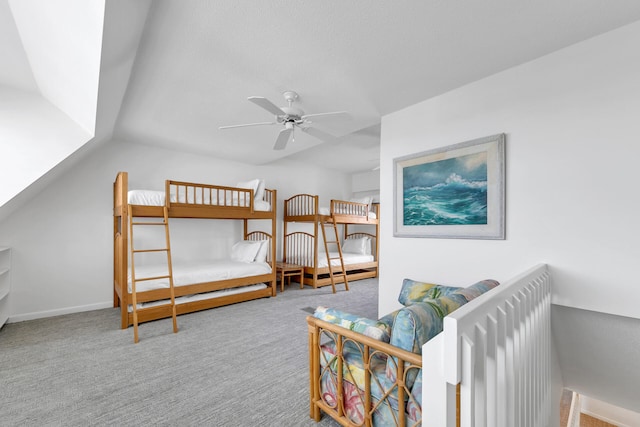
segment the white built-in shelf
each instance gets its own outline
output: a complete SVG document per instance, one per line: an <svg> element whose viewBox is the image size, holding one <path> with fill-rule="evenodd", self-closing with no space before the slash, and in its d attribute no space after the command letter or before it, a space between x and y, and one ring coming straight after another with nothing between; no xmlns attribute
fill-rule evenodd
<svg viewBox="0 0 640 427"><path fill-rule="evenodd" d="M9 317L9 295L11 287L10 275L11 263L11 249L8 247L4 247L0 246L0 327L2 327Z"/></svg>

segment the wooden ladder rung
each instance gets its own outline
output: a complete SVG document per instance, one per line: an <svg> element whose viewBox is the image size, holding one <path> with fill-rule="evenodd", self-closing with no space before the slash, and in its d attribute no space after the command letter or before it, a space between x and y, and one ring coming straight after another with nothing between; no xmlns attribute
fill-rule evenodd
<svg viewBox="0 0 640 427"><path fill-rule="evenodd" d="M164 226L166 224L163 222L132 222L131 226L132 225L160 225Z"/></svg>
<svg viewBox="0 0 640 427"><path fill-rule="evenodd" d="M142 278L140 279L137 278L133 281L137 282L153 280L161 279L165 278L169 278L172 276L166 275L164 276L159 276Z"/></svg>
<svg viewBox="0 0 640 427"><path fill-rule="evenodd" d="M137 308L137 311L140 312L149 311L155 309L173 308L173 306L171 303L168 303L164 304L160 304L147 307L141 307Z"/></svg>
<svg viewBox="0 0 640 427"><path fill-rule="evenodd" d="M164 252L169 251L169 248L162 248L158 249L152 249L136 250L131 251L134 253L156 252Z"/></svg>

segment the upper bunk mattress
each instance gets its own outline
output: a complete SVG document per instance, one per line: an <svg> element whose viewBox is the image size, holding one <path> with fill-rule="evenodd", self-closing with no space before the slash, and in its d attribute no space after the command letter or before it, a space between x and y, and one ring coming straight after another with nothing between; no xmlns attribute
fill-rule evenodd
<svg viewBox="0 0 640 427"><path fill-rule="evenodd" d="M246 277L268 274L272 272L270 264L263 262L254 262L250 263L228 260L217 260L219 261L201 262L172 262L174 287ZM167 263L156 265L143 265L135 267L136 277L136 288L137 292L141 292L156 289L169 288L169 279L160 279L141 281L138 280L148 277L156 277L168 274ZM131 271L128 272L128 289L131 293Z"/></svg>
<svg viewBox="0 0 640 427"><path fill-rule="evenodd" d="M157 206L165 206L165 191L149 190L130 190L128 193L128 203L134 205ZM206 192L204 198L198 193L194 200L193 195L189 194L185 201L184 193L179 199L172 193L169 200L173 203L182 203L201 204L217 206L248 206L249 201L240 200L236 197L228 200L221 201L219 205L215 199L211 200ZM259 211L271 211L270 204L266 201L254 199L254 210Z"/></svg>

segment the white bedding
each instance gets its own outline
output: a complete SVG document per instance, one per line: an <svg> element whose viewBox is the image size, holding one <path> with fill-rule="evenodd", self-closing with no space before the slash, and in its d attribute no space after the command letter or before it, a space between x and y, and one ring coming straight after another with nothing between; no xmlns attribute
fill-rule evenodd
<svg viewBox="0 0 640 427"><path fill-rule="evenodd" d="M328 216L331 215L331 212L329 207L320 207L319 210L319 214ZM377 217L375 212L374 211L370 211L368 215L368 218L371 219L376 219ZM340 211L336 212L336 213L340 214L341 213Z"/></svg>
<svg viewBox="0 0 640 427"><path fill-rule="evenodd" d="M345 265L363 263L370 262L374 261L374 257L371 255L348 253L343 252L343 261ZM328 267L328 264L326 254L323 252L318 254L318 268ZM331 259L331 265L336 266L340 266L339 253L337 252L329 252L329 257L338 259Z"/></svg>
<svg viewBox="0 0 640 427"><path fill-rule="evenodd" d="M163 206L165 203L165 191L149 190L130 190L128 193L128 204L151 206ZM203 198L201 194L197 194L194 201L193 194L189 194L186 198L188 203L195 204L218 205L216 198L211 199L206 191ZM225 200L221 200L219 206L249 206L249 201L241 198L239 201L237 196L230 196ZM254 210L259 211L271 211L270 204L263 200L254 200ZM183 192L179 197L172 193L169 200L174 203L185 203L185 197Z"/></svg>
<svg viewBox="0 0 640 427"><path fill-rule="evenodd" d="M257 262L249 263L227 260L220 260L216 261L192 263L182 262L176 262L172 263L173 271L174 287L182 286L192 284L252 276L271 273L271 265L265 262ZM169 288L169 279L159 279L144 281L139 281L140 278L162 276L168 274L166 263L158 265L136 265L136 290L140 292L155 289ZM129 270L128 283L129 292L131 292L131 273Z"/></svg>

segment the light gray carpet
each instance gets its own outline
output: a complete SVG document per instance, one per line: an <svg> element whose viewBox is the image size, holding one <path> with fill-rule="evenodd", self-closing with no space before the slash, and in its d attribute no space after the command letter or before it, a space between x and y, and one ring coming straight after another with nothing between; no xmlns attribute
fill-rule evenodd
<svg viewBox="0 0 640 427"><path fill-rule="evenodd" d="M107 309L5 325L0 332L0 426L32 426L146 425L272 426L338 426L327 415L318 424L309 418L308 362L306 317L309 310L319 305L329 306L371 318L377 318L377 278L352 282L348 293L341 284L333 295L330 286L315 290L307 287L301 291L294 282L275 298L262 299L180 316L178 320L179 332L173 335L170 318L140 325L140 343L133 344L133 329L121 330L118 309Z"/></svg>

